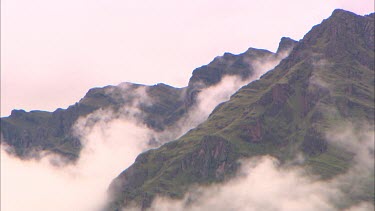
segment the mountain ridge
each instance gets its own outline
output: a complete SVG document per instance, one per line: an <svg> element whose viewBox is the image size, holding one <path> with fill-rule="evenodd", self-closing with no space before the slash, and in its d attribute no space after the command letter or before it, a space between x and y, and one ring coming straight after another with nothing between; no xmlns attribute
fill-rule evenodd
<svg viewBox="0 0 375 211"><path fill-rule="evenodd" d="M160 132L166 130L182 118L196 103L198 94L204 89L216 85L226 76L236 76L244 80L250 77L254 74L254 70L253 63L263 57L271 58L275 58L279 56L280 52L274 53L266 50L250 48L244 53L237 55L226 53L221 57L218 57L208 64L195 69L192 74L187 87L177 88L161 83L150 86L126 82L115 86L111 85L100 88L91 88L80 101L70 106L66 109L59 108L52 112L40 111L33 111L27 112L23 110L13 110L10 116L1 118L1 142L9 146L8 151L22 158L26 159L35 157L39 157L41 152L53 153L61 155L71 161L75 161L79 158L79 154L82 148L82 144L79 137L74 134L74 126L78 119L85 117L100 109L109 109L114 111L119 117L125 114L120 112L122 108L131 106L138 101L141 96L133 94L140 89L145 89L145 94L152 97L150 97L154 104L150 105L143 104L138 106L143 113L142 117L137 116L140 122L155 131ZM291 48L293 45L289 43L288 47Z"/></svg>
<svg viewBox="0 0 375 211"><path fill-rule="evenodd" d="M120 174L109 186L111 201L107 210L117 210L135 203L143 209L149 208L156 195L180 199L192 184L205 185L226 181L234 175L239 166L237 159L259 155L271 155L284 162L292 160L300 151L307 158L303 165L324 179L328 179L346 172L353 163L353 157L351 153L338 148L327 139L326 134L327 130L340 123L362 121L374 126L374 19L369 16L361 16L342 10L335 10L330 18L313 27L293 49L291 53L272 70L263 75L260 79L245 86L235 93L228 102L220 104L210 115L207 121L190 131L179 139L168 143L157 149L150 150L138 156L134 164ZM364 192L349 196L345 203L356 203L360 201L374 201L374 191ZM374 183L370 176L370 184ZM363 189L367 188L359 185Z"/></svg>

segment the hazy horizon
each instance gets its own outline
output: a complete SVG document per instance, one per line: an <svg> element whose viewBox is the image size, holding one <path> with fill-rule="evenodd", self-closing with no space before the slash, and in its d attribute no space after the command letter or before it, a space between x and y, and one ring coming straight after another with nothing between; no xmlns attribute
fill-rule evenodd
<svg viewBox="0 0 375 211"><path fill-rule="evenodd" d="M145 2L137 3L129 1L102 2L73 1L69 0L64 2L41 0L31 2L23 0L3 0L1 9L2 13L1 26L2 31L1 100L1 116L8 116L12 109L39 110L52 111L60 107L64 108L78 101L90 88L118 84L125 81L144 84L164 83L178 87L186 86L193 70L208 63L215 57L227 52L237 54L245 51L250 47L260 48L275 51L281 37L285 36L298 40L314 26L330 15L335 8L342 8L363 15L374 11L374 2L369 0L364 1L360 4L356 1L345 0L304 2L291 0L285 2L269 1L258 2L238 0L228 3L224 1L207 1L177 2L166 0L158 2Z"/></svg>

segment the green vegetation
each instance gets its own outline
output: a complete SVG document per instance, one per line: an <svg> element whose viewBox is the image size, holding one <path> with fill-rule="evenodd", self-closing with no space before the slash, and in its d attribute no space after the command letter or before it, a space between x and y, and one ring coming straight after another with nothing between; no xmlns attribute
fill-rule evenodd
<svg viewBox="0 0 375 211"><path fill-rule="evenodd" d="M210 116L208 120L176 141L167 144L157 149L149 151L139 156L134 164L115 179L109 189L113 197L113 202L109 205L111 211L135 202L145 208L149 207L156 194L172 197L182 197L187 189L195 184L205 185L222 181L231 178L238 168L238 159L261 155L272 155L283 162L292 161L301 151L306 159L305 166L313 173L325 179L329 179L347 171L353 163L353 154L339 148L326 140L326 134L330 129L346 122L363 121L373 126L374 109L374 19L355 15L344 11L335 11L333 16L311 30L297 45L288 57L273 70L264 75L260 80L253 82L242 88L227 102L218 106ZM365 191L353 196L353 202L360 199L373 200L374 196L373 191ZM374 185L373 180L369 180L368 184Z"/></svg>

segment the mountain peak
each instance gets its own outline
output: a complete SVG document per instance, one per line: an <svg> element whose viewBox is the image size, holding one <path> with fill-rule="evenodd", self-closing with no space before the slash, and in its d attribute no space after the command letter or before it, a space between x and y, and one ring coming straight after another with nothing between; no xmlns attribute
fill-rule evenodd
<svg viewBox="0 0 375 211"><path fill-rule="evenodd" d="M358 16L358 15L352 12L341 9L335 9L332 13L331 17L335 17L346 18L352 16Z"/></svg>
<svg viewBox="0 0 375 211"><path fill-rule="evenodd" d="M356 58L362 65L374 67L373 58L367 56L367 50L372 50L374 45L374 18L370 16L365 16L357 15L354 13L340 9L336 9L329 18L325 19L322 23L315 26L304 37L299 43L291 54L291 58L298 59L310 57L312 56L306 52L313 52L317 55L323 56L327 59L330 59L336 61L342 61ZM296 52L300 52L297 55Z"/></svg>
<svg viewBox="0 0 375 211"><path fill-rule="evenodd" d="M375 16L375 12L373 12L367 15L365 16L367 17L374 18Z"/></svg>
<svg viewBox="0 0 375 211"><path fill-rule="evenodd" d="M341 10L335 10L331 17L316 26L297 43L288 57L272 70L258 80L243 87L226 102L217 107L206 121L177 140L164 145L157 149L146 152L138 157L133 165L119 175L111 184L108 191L114 199L109 206L126 206L137 202L144 210L151 205L152 201L157 195L168 196L174 198L182 197L192 185L206 185L224 181L237 171L237 160L264 154L273 156L286 163L293 157L288 155L303 153L306 166L323 178L329 179L348 171L352 155L338 148L327 139L325 134L330 126L334 127L341 122L362 120L373 124L374 106L374 19ZM295 43L291 38L281 38L278 52ZM196 79L207 79L203 73L212 71L208 67L205 71L199 70L194 72ZM373 194L365 190L358 198L373 199ZM249 55L255 50L249 49L245 55ZM346 163L338 167L337 163ZM232 64L229 69L237 67Z"/></svg>
<svg viewBox="0 0 375 211"><path fill-rule="evenodd" d="M288 50L289 50L294 47L297 42L297 41L294 40L288 37L282 37L279 43L279 48L278 46L277 53L278 53Z"/></svg>

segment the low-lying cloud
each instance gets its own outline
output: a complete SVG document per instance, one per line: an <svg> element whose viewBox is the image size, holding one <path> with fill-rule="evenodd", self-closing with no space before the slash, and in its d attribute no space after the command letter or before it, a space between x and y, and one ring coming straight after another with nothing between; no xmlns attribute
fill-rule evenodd
<svg viewBox="0 0 375 211"><path fill-rule="evenodd" d="M240 76L234 75L225 75L218 84L208 87L207 87L200 91L195 104L189 109L188 113L179 120L175 125L175 127L170 128L167 132L167 134L173 134L172 138L166 139L169 141L173 140L179 137L185 133L189 130L196 127L207 119L217 105L224 102L228 101L232 95L245 85L253 81L257 80L264 74L268 71L272 69L281 62L280 61L288 56L291 50L291 49L279 53L276 55L266 56L256 59L257 60L252 59L247 62L252 66L254 71L250 77L246 79L242 79ZM165 136L165 133L160 133L159 137Z"/></svg>
<svg viewBox="0 0 375 211"><path fill-rule="evenodd" d="M159 144L176 139L205 120L217 105L225 101L242 86L256 79L277 64L281 58L277 60L258 62L254 76L246 80L242 80L235 76L226 76L219 84L202 90L198 96L197 102L193 107L176 125L162 132L157 132L145 126L141 121L143 114L139 108L140 105L152 105L152 101L143 87L138 88L132 92L135 100L116 112L110 109L97 111L77 121L74 128L76 134L84 144L78 161L74 164L66 164L62 158L56 155L48 154L38 160L21 160L6 153L5 146L2 144L1 155L1 191L2 195L1 210L17 211L22 210L46 210L63 211L70 210L91 211L99 210L106 204L107 189L111 181L119 174L133 163L137 155L155 146L150 144L150 139L156 137L162 140ZM126 84L121 85L125 91L130 87Z"/></svg>
<svg viewBox="0 0 375 211"><path fill-rule="evenodd" d="M151 210L156 211L166 210L170 211L174 210L187 211L210 210L245 210L250 211L263 210L267 211L272 210L286 210L290 211L295 210L332 210L332 207L327 196L336 192L320 182L315 181L304 175L304 171L298 168L292 169L281 168L276 159L266 156L243 161L241 169L237 177L224 184L216 185L209 187L200 187L196 190L190 193L181 201L174 201L163 198L156 199ZM195 201L191 202L192 198Z"/></svg>
<svg viewBox="0 0 375 211"><path fill-rule="evenodd" d="M56 164L58 161L59 157L51 155L44 158L38 161L32 160L27 161L12 157L2 149L1 154L1 189L2 197L1 210L9 210L13 211L26 210L53 210L57 211L76 210L88 211L97 210L106 203L106 190L111 180L132 163L135 157L145 149L144 144L148 138L143 134L147 134L149 129L136 124L134 122L121 120L114 120L104 125L100 123L96 124L85 137L85 144L78 161L75 165L54 166L49 163L52 158Z"/></svg>
<svg viewBox="0 0 375 211"><path fill-rule="evenodd" d="M374 131L368 127L358 130L353 127L344 126L331 131L327 135L331 144L336 144L353 154L353 164L347 172L329 180L320 180L315 176L309 174L308 171L300 166L289 166L281 165L275 158L268 156L258 157L245 160L241 162L241 168L236 177L223 184L219 184L208 186L196 187L186 194L182 200L173 200L166 198L159 197L154 201L150 210L155 211L170 211L174 210L185 211L214 210L238 210L255 211L259 210L270 211L276 210L285 211L297 211L301 210L310 211L320 210L333 211L343 210L350 211L368 211L375 210L371 200L361 200L359 197L364 194L370 194L366 190L374 187Z"/></svg>

